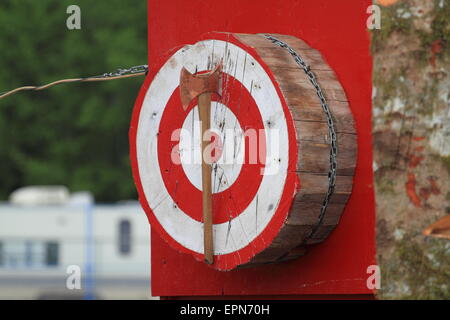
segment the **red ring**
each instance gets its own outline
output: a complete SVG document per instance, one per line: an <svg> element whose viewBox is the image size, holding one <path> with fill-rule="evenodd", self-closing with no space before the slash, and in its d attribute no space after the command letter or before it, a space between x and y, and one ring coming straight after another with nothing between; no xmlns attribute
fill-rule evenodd
<svg viewBox="0 0 450 320"><path fill-rule="evenodd" d="M184 171L181 164L174 164L171 158L172 151L179 141L171 141L172 133L176 130L182 128L183 123L188 114L197 104L193 100L185 112L181 107L179 88L177 88L170 98L162 115L158 135L158 159L162 177L167 190L177 207L193 219L202 222L202 192L191 183ZM249 164L249 145L248 140L245 145L245 159L238 177L231 186L221 192L213 194L213 223L217 224L226 222L236 217L245 210L255 197L257 193L262 180L261 173L265 165L259 161L255 164ZM228 107L235 115L243 130L252 129L263 134L257 136L261 140L261 146L265 151L265 143L264 124L256 104L248 91L238 80L227 74L223 74L222 98L213 96L212 100L220 102Z"/></svg>

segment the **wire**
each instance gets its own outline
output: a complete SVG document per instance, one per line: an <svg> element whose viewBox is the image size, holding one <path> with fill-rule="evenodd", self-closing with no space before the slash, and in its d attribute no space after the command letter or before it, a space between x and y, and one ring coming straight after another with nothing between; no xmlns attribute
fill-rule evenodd
<svg viewBox="0 0 450 320"><path fill-rule="evenodd" d="M33 91L41 91L60 84L82 82L89 82L106 81L127 78L140 76L144 76L147 74L148 66L143 64L142 66L138 66L127 69L119 69L115 72L111 73L106 73L100 76L81 78L64 79L55 81L41 86L25 86L13 89L0 95L0 99L2 99L22 91L32 90Z"/></svg>

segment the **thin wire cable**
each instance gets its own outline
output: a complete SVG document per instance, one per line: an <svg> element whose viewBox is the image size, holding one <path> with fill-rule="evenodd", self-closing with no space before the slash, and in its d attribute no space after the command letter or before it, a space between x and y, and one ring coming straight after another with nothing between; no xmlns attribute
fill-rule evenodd
<svg viewBox="0 0 450 320"><path fill-rule="evenodd" d="M2 99L17 93L21 91L41 91L60 84L82 82L89 82L106 81L127 78L147 75L148 65L143 65L141 66L133 67L129 69L120 69L116 72L112 73L105 73L104 75L92 77L82 78L75 78L58 80L41 86L23 86L6 92L0 95L0 99Z"/></svg>

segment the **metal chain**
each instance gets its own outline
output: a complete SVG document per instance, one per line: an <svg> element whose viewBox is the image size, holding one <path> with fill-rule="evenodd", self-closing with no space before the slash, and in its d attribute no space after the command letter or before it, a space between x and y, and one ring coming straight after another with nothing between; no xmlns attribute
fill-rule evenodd
<svg viewBox="0 0 450 320"><path fill-rule="evenodd" d="M148 71L148 65L138 65L140 66L135 66L125 69L117 69L116 71L96 76L81 78L64 79L55 81L44 85L38 86L25 86L14 89L4 93L0 93L0 99L7 97L21 91L30 90L37 91L44 90L56 85L65 83L84 82L104 81L137 76L146 75Z"/></svg>
<svg viewBox="0 0 450 320"><path fill-rule="evenodd" d="M313 228L310 234L304 239L303 244L305 244L308 240L312 238L322 224L330 199L334 192L336 183L337 157L338 148L337 147L337 138L332 114L322 90L315 75L311 70L310 66L303 60L299 54L286 43L270 35L265 35L266 38L276 45L287 50L291 55L299 66L303 69L305 73L316 90L317 95L320 100L321 106L326 116L328 126L329 134L331 138L330 161L330 168L328 174L328 181L329 183L327 193L323 201L323 202L317 224Z"/></svg>
<svg viewBox="0 0 450 320"><path fill-rule="evenodd" d="M93 77L94 78L107 78L121 76L132 74L143 73L147 73L148 69L148 65L144 63L144 65L135 66L128 68L124 69L120 68L113 72L107 73L105 73L99 76Z"/></svg>

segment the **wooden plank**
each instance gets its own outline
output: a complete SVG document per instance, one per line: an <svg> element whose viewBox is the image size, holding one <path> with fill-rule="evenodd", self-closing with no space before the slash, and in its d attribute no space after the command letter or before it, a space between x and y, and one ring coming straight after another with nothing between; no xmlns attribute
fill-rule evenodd
<svg viewBox="0 0 450 320"><path fill-rule="evenodd" d="M307 251L306 246L301 245L297 247L296 247L291 250L285 255L278 259L278 262L285 262L294 260L306 254Z"/></svg>
<svg viewBox="0 0 450 320"><path fill-rule="evenodd" d="M315 103L309 104L301 104L301 105L287 102L294 120L305 121L319 121L326 122L327 120L326 115L323 110L320 104Z"/></svg>
<svg viewBox="0 0 450 320"><path fill-rule="evenodd" d="M333 118L336 133L345 133L356 134L355 125L352 114L347 102L345 102L332 100L327 102ZM327 121L327 118L319 102L307 103L298 98L294 103L288 103L292 115L294 120L315 121Z"/></svg>
<svg viewBox="0 0 450 320"><path fill-rule="evenodd" d="M326 117L321 105L315 89L301 69L275 69L274 74L282 89L286 96L288 105L289 105L295 120L326 121ZM352 114L348 104L346 95L336 78L325 81L320 81L320 85L323 90L327 100L328 105L335 121L335 128L337 132L355 133L354 123ZM329 79L335 73L324 71Z"/></svg>
<svg viewBox="0 0 450 320"><path fill-rule="evenodd" d="M328 124L326 122L310 121L295 121L295 125L297 134L297 141L305 141L314 142L320 144L330 144L331 140L329 134Z"/></svg>
<svg viewBox="0 0 450 320"><path fill-rule="evenodd" d="M283 83L299 83L310 84L311 89L313 87L309 79L303 69L302 69L296 65L292 65L292 68L279 68L275 67L271 68L275 77L278 82Z"/></svg>
<svg viewBox="0 0 450 320"><path fill-rule="evenodd" d="M312 48L304 41L295 37L277 34L271 34L276 38L284 42L296 51L305 62L310 65L312 70L332 71L331 67L329 67L325 60L319 51Z"/></svg>
<svg viewBox="0 0 450 320"><path fill-rule="evenodd" d="M315 75L322 88L329 89L343 89L340 83L337 78L336 73L332 70L319 70L313 72Z"/></svg>
<svg viewBox="0 0 450 320"><path fill-rule="evenodd" d="M331 67L327 64L322 56L319 51L313 49L311 50L303 50L299 52L296 53L300 55L300 56L311 69L311 70L316 71L332 71Z"/></svg>
<svg viewBox="0 0 450 320"><path fill-rule="evenodd" d="M338 175L353 176L356 167L357 153L357 138L356 134L338 133L337 136L338 145L337 162L337 171Z"/></svg>
<svg viewBox="0 0 450 320"><path fill-rule="evenodd" d="M323 89L322 87L322 91L327 101L337 101L346 102L348 101L344 91L341 89Z"/></svg>
<svg viewBox="0 0 450 320"><path fill-rule="evenodd" d="M255 264L263 263L269 261L276 261L287 254L291 250L297 247L302 244L304 240L312 231L312 227L303 225L284 225L283 227L268 248L258 254L252 259L251 263Z"/></svg>
<svg viewBox="0 0 450 320"><path fill-rule="evenodd" d="M356 134L355 124L352 113L347 102L333 101L328 101L328 105L332 113L336 132L339 133L347 133Z"/></svg>
<svg viewBox="0 0 450 320"><path fill-rule="evenodd" d="M317 229L315 233L305 242L308 244L317 244L323 242L331 233L336 227L336 225L320 225Z"/></svg>
<svg viewBox="0 0 450 320"><path fill-rule="evenodd" d="M257 48L257 52L266 63L272 67L277 68L299 68L295 61L291 54L286 50L282 48L268 48ZM304 56L309 58L304 59L307 64L310 65L311 70L315 71L321 70L330 71L331 69L328 65L320 61L317 55L313 53L306 54L305 53L313 50L303 50L302 53L297 52L302 59ZM311 64L307 62L313 62Z"/></svg>
<svg viewBox="0 0 450 320"><path fill-rule="evenodd" d="M302 68L295 64L292 68L283 68L277 67L271 68L277 81L281 84L293 86L295 84L299 84L302 88L315 90L315 89L305 72ZM331 96L330 99L337 100L347 101L344 89L343 88L337 79L334 71L330 70L317 70L312 73L314 73L317 81L322 89L326 92L331 91L327 94Z"/></svg>
<svg viewBox="0 0 450 320"><path fill-rule="evenodd" d="M252 267L256 265L263 264L276 261L281 257L286 254L286 248L270 247L270 246L266 248L266 249L259 253L255 255L249 263L245 265L241 265L240 268L244 267L242 266Z"/></svg>
<svg viewBox="0 0 450 320"><path fill-rule="evenodd" d="M295 197L294 201L313 202L323 202L326 193L328 189L329 181L327 175L322 174L304 173L300 173L300 184L301 188ZM345 204L351 193L353 182L353 176L336 176L336 183L334 192L330 199L330 203L336 203Z"/></svg>
<svg viewBox="0 0 450 320"><path fill-rule="evenodd" d="M272 33L270 35L276 38L281 41L285 42L286 43L290 46L299 50L310 50L311 48L305 41L293 36L280 34ZM265 34L261 34L262 37Z"/></svg>
<svg viewBox="0 0 450 320"><path fill-rule="evenodd" d="M285 253L286 252L301 244L306 237L312 232L312 227L308 225L285 225L283 228L274 240L271 245L271 247L282 248L286 248Z"/></svg>
<svg viewBox="0 0 450 320"><path fill-rule="evenodd" d="M299 136L299 152L297 166L297 170L300 172L322 174L328 173L330 166L329 153L330 155L330 143L327 137L320 141L320 136L314 137L312 136L308 139L302 140L302 136ZM356 165L357 149L356 134L337 133L338 151L336 159L337 163L337 174L344 176L353 176ZM328 130L326 133L328 138Z"/></svg>
<svg viewBox="0 0 450 320"><path fill-rule="evenodd" d="M295 82L291 81L287 83L280 83L280 87L282 91L291 92L301 92L302 94L306 93L316 98L318 104L320 104L320 100L317 94L317 89L309 82ZM324 89L320 86L325 97L327 101L341 101L346 102L347 98L344 91L341 89Z"/></svg>
<svg viewBox="0 0 450 320"><path fill-rule="evenodd" d="M300 172L299 176L300 180L300 191L295 195L294 201L313 202L322 202L325 196L328 189L328 178L326 174L320 174L304 173Z"/></svg>
<svg viewBox="0 0 450 320"><path fill-rule="evenodd" d="M329 203L336 203L345 204L348 200L351 194L352 189L353 185L353 176L337 176L336 179L336 186L333 194L330 199Z"/></svg>
<svg viewBox="0 0 450 320"><path fill-rule="evenodd" d="M264 35L249 34L235 33L234 36L239 40L245 43L249 46L255 48L274 48L278 47L278 46L274 44L263 36Z"/></svg>
<svg viewBox="0 0 450 320"><path fill-rule="evenodd" d="M321 174L325 175L329 172L330 164L329 155L331 146L327 143L320 143L312 141L300 141L299 144L298 160L297 165L297 170L302 173L310 173Z"/></svg>
<svg viewBox="0 0 450 320"><path fill-rule="evenodd" d="M287 87L288 90L282 90L283 95L286 100L288 105L295 105L299 106L312 105L316 105L320 107L320 101L315 90L311 89L304 89L300 88L294 89Z"/></svg>
<svg viewBox="0 0 450 320"><path fill-rule="evenodd" d="M281 84L280 82L280 88L289 103L298 105L311 104L315 104L320 106L320 100L317 94L317 90L309 83L297 83ZM329 89L327 90L323 90L322 92L328 104L332 101L343 102L347 102L346 97L344 92L340 90Z"/></svg>
<svg viewBox="0 0 450 320"><path fill-rule="evenodd" d="M279 84L282 91L291 91L298 92L298 91L309 94L316 98L317 102L321 102L320 101L317 95L317 91L314 87L309 79L303 70L298 67L293 68L274 68L274 75L276 79Z"/></svg>
<svg viewBox="0 0 450 320"><path fill-rule="evenodd" d="M286 223L290 225L316 225L318 221L322 204L321 202L314 202L294 201L289 215ZM323 225L337 225L340 219L341 214L346 204L336 203L330 203L328 206L323 219Z"/></svg>

